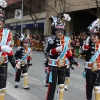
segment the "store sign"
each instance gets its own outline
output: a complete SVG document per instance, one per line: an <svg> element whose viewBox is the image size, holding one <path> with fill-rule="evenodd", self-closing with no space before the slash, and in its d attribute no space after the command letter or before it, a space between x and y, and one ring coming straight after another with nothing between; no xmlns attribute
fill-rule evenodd
<svg viewBox="0 0 100 100"><path fill-rule="evenodd" d="M23 27L24 28L35 28L35 24L23 24L22 28ZM10 29L21 29L21 27L21 25L15 25L17 26L12 25L14 26L10 26ZM44 23L42 21L41 23L37 23L39 29L40 28L44 28Z"/></svg>
<svg viewBox="0 0 100 100"><path fill-rule="evenodd" d="M7 0L7 4L10 5L18 2L22 0Z"/></svg>
<svg viewBox="0 0 100 100"><path fill-rule="evenodd" d="M13 16L17 19L22 19L22 10L20 9L16 9L15 12L15 16Z"/></svg>

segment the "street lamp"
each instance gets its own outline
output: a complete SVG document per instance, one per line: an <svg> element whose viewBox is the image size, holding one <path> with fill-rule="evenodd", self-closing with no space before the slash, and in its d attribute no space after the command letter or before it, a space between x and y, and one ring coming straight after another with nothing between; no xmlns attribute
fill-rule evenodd
<svg viewBox="0 0 100 100"><path fill-rule="evenodd" d="M23 33L23 0L22 1L22 6L21 10L22 8L22 13L21 24L21 33Z"/></svg>

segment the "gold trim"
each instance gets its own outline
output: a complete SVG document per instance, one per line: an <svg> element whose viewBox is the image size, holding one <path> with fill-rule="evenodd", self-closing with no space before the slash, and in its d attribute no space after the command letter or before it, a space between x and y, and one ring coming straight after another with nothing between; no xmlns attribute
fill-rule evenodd
<svg viewBox="0 0 100 100"><path fill-rule="evenodd" d="M65 80L65 85L68 85L70 80L71 79L67 78Z"/></svg>
<svg viewBox="0 0 100 100"><path fill-rule="evenodd" d="M28 87L28 73L24 73L23 84L24 88Z"/></svg>
<svg viewBox="0 0 100 100"><path fill-rule="evenodd" d="M58 68L64 67L65 65L65 59L63 58L60 59L59 58L57 64Z"/></svg>
<svg viewBox="0 0 100 100"><path fill-rule="evenodd" d="M98 69L98 65L96 61L91 64L92 66L92 71L97 71Z"/></svg>
<svg viewBox="0 0 100 100"><path fill-rule="evenodd" d="M4 100L5 98L5 94L0 94L0 100Z"/></svg>
<svg viewBox="0 0 100 100"><path fill-rule="evenodd" d="M20 62L22 66L25 66L26 62L26 60L23 60Z"/></svg>
<svg viewBox="0 0 100 100"><path fill-rule="evenodd" d="M1 56L0 59L0 65L2 65L4 63L5 57Z"/></svg>
<svg viewBox="0 0 100 100"><path fill-rule="evenodd" d="M100 100L100 93L99 89L100 89L99 87L94 87L95 93L94 91L95 99L96 100Z"/></svg>

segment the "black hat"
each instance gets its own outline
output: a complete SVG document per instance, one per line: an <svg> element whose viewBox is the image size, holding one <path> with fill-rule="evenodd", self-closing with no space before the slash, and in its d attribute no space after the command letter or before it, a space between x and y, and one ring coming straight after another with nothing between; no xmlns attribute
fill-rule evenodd
<svg viewBox="0 0 100 100"><path fill-rule="evenodd" d="M23 43L29 43L29 40L27 39L22 39L24 40L20 41L20 46L23 46Z"/></svg>
<svg viewBox="0 0 100 100"><path fill-rule="evenodd" d="M25 43L29 43L29 39L23 39L23 41L21 42Z"/></svg>

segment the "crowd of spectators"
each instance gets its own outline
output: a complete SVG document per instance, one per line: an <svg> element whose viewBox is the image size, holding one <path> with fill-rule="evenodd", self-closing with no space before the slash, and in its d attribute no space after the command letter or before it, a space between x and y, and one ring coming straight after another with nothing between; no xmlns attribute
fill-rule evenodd
<svg viewBox="0 0 100 100"><path fill-rule="evenodd" d="M70 35L71 41L71 45L72 49L71 47L73 55L73 56L77 58L84 58L81 54L80 48L81 49L83 44L87 37L87 35L85 34L80 34L78 35Z"/></svg>
<svg viewBox="0 0 100 100"><path fill-rule="evenodd" d="M30 35L29 42L30 40L30 44L29 44L32 49L32 50L39 51L44 51L44 45L45 47L46 38L50 35L37 34L33 34L35 35Z"/></svg>
<svg viewBox="0 0 100 100"><path fill-rule="evenodd" d="M86 39L87 37L86 32L82 31L84 32L77 32L76 34L74 33L69 35L69 36L71 40L71 49L74 57L78 58L82 58L84 56L81 56L80 51L81 46L82 48L83 43ZM40 34L33 34L35 35L31 34L29 36L29 46L33 49L31 50L38 51L43 51L45 46L46 40L46 38L50 36L51 35L45 34L46 35Z"/></svg>

